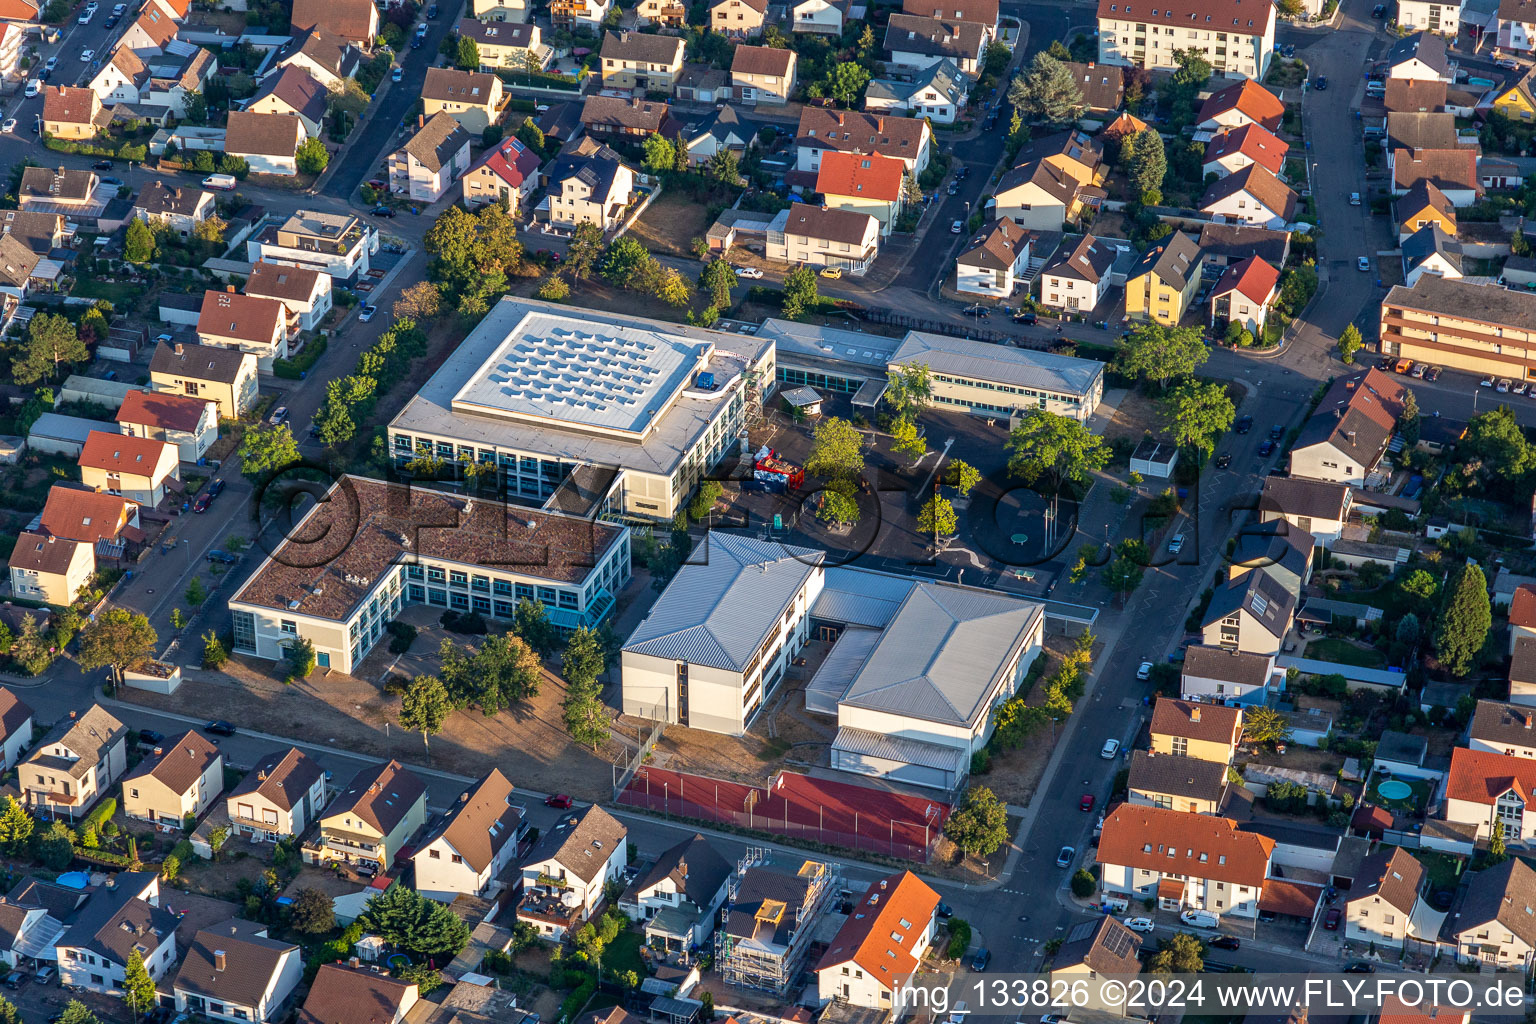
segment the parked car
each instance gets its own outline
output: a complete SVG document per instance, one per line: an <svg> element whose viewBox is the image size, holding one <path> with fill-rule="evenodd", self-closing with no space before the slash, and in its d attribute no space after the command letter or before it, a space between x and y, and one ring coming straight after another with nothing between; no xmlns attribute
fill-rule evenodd
<svg viewBox="0 0 1536 1024"><path fill-rule="evenodd" d="M1340 908L1335 907L1329 909L1326 913L1323 927L1327 930L1338 930L1341 919L1341 912Z"/></svg>
<svg viewBox="0 0 1536 1024"><path fill-rule="evenodd" d="M0 133L9 134L14 133L17 123L17 119L13 118L9 118L0 124Z"/></svg>
<svg viewBox="0 0 1536 1024"><path fill-rule="evenodd" d="M1431 366L1426 372L1425 379L1430 382L1437 381L1442 372L1442 368L1438 366Z"/></svg>
<svg viewBox="0 0 1536 1024"><path fill-rule="evenodd" d="M236 564L239 560L237 556L219 549L210 549L204 557L210 562L214 563L230 565Z"/></svg>
<svg viewBox="0 0 1536 1024"><path fill-rule="evenodd" d="M1176 555L1181 552L1184 542L1184 535L1181 533L1173 536L1168 543L1168 553Z"/></svg>
<svg viewBox="0 0 1536 1024"><path fill-rule="evenodd" d="M1416 363L1411 370L1411 375L1415 378L1422 379L1425 375L1428 368L1426 364L1420 363Z"/></svg>
<svg viewBox="0 0 1536 1024"><path fill-rule="evenodd" d="M1234 432L1238 434L1246 434L1250 432L1254 423L1252 415L1244 415L1238 419L1234 427Z"/></svg>
<svg viewBox="0 0 1536 1024"><path fill-rule="evenodd" d="M1223 935L1212 939L1206 944L1211 948L1227 950L1238 950L1241 944L1239 939L1235 936Z"/></svg>
<svg viewBox="0 0 1536 1024"><path fill-rule="evenodd" d="M204 731L215 735L227 737L236 735L236 727L232 724L223 720L212 720L205 724Z"/></svg>
<svg viewBox="0 0 1536 1024"><path fill-rule="evenodd" d="M1154 929L1154 922L1149 918L1145 917L1129 918L1124 923L1129 930L1140 933L1151 933Z"/></svg>
<svg viewBox="0 0 1536 1024"><path fill-rule="evenodd" d="M377 306L373 305L364 305L359 314L357 319L361 322L367 322L371 320L377 312Z"/></svg>
<svg viewBox="0 0 1536 1024"><path fill-rule="evenodd" d="M947 187L946 191L949 196L956 196L959 192L959 187L958 183L952 183Z"/></svg>
<svg viewBox="0 0 1536 1024"><path fill-rule="evenodd" d="M274 426L281 425L288 417L288 408L285 406L278 406L269 417L269 423Z"/></svg>
<svg viewBox="0 0 1536 1024"><path fill-rule="evenodd" d="M208 486L195 500L193 507L194 513L204 513L211 504L222 492L225 486L225 481L221 479L214 479Z"/></svg>
<svg viewBox="0 0 1536 1024"><path fill-rule="evenodd" d="M1528 395L1531 386L1525 382L1520 382L1515 384L1512 390L1514 394L1524 396Z"/></svg>
<svg viewBox="0 0 1536 1024"><path fill-rule="evenodd" d="M51 72L57 68L59 61L59 57L56 55L49 57L45 64L45 70Z"/></svg>
<svg viewBox="0 0 1536 1024"><path fill-rule="evenodd" d="M1151 661L1143 661L1139 666L1136 673L1136 679L1145 681L1149 679L1153 664Z"/></svg>
<svg viewBox="0 0 1536 1024"><path fill-rule="evenodd" d="M1187 909L1180 914L1180 919L1184 924L1192 927L1211 928L1217 927L1220 919L1214 914L1207 911L1195 909Z"/></svg>
<svg viewBox="0 0 1536 1024"><path fill-rule="evenodd" d="M391 75L391 82L401 82L403 79L403 68L397 65L392 68Z"/></svg>
<svg viewBox="0 0 1536 1024"><path fill-rule="evenodd" d="M760 269L753 267L737 266L733 268L739 278L754 280L762 279L764 275Z"/></svg>
<svg viewBox="0 0 1536 1024"><path fill-rule="evenodd" d="M46 984L53 980L57 975L57 968L51 965L46 965L36 971L34 977L39 984Z"/></svg>
<svg viewBox="0 0 1536 1024"><path fill-rule="evenodd" d="M943 919L947 919L953 916L953 910L951 906L945 903L941 902L937 905L936 912L939 918Z"/></svg>
<svg viewBox="0 0 1536 1024"><path fill-rule="evenodd" d="M1101 748L1100 756L1104 759L1112 759L1118 754L1120 747L1120 742L1116 739L1111 738L1106 740Z"/></svg>
<svg viewBox="0 0 1536 1024"><path fill-rule="evenodd" d="M1351 192L1349 202L1353 206L1362 206L1362 198L1360 193L1356 192Z"/></svg>
<svg viewBox="0 0 1536 1024"><path fill-rule="evenodd" d="M1227 468L1231 465L1232 457L1230 453L1223 453L1216 458L1215 463L1216 468L1221 469Z"/></svg>
<svg viewBox="0 0 1536 1024"><path fill-rule="evenodd" d="M951 226L950 232L953 234L958 235L962 233L964 229L964 222L961 220L954 220Z"/></svg>
<svg viewBox="0 0 1536 1024"><path fill-rule="evenodd" d="M1084 794L1079 801L1079 809L1084 812L1091 812L1096 802L1096 797L1092 794Z"/></svg>
<svg viewBox="0 0 1536 1024"><path fill-rule="evenodd" d="M1364 256L1357 257L1357 270L1364 272L1368 272L1371 270L1371 266L1369 258Z"/></svg>
<svg viewBox="0 0 1536 1024"><path fill-rule="evenodd" d="M1261 458L1271 456L1276 449L1275 441L1265 440L1260 445L1258 449L1258 454Z"/></svg>
<svg viewBox="0 0 1536 1024"><path fill-rule="evenodd" d="M396 215L395 211L388 206L380 204L372 209L370 212L372 216L383 218L394 218Z"/></svg>
<svg viewBox="0 0 1536 1024"><path fill-rule="evenodd" d="M92 61L95 56L96 51L93 49L82 49L79 59L81 63L88 63ZM89 21L89 17L86 17L85 21Z"/></svg>
<svg viewBox="0 0 1536 1024"><path fill-rule="evenodd" d="M162 744L165 738L163 733L152 729L140 729L138 733L138 742L142 745L152 747Z"/></svg>
<svg viewBox="0 0 1536 1024"><path fill-rule="evenodd" d="M12 969L4 978L0 983L9 989L14 990L19 989L26 980L27 976L17 969Z"/></svg>
<svg viewBox="0 0 1536 1024"><path fill-rule="evenodd" d="M1364 961L1354 961L1349 964L1343 969L1344 973L1357 974L1372 974L1376 973L1377 969L1375 965Z"/></svg>
<svg viewBox="0 0 1536 1024"><path fill-rule="evenodd" d="M1064 868L1069 867L1075 857L1075 848L1071 846L1063 846L1060 851L1056 860L1058 867Z"/></svg>
<svg viewBox="0 0 1536 1024"><path fill-rule="evenodd" d="M989 950L983 947L973 956L971 963L971 970L974 972L984 972L990 962L991 955Z"/></svg>
<svg viewBox="0 0 1536 1024"><path fill-rule="evenodd" d="M1479 383L1480 387L1489 388L1493 387L1496 379L1490 375L1481 379Z"/></svg>
<svg viewBox="0 0 1536 1024"><path fill-rule="evenodd" d="M572 807L573 801L571 796L563 794L553 794L545 798L545 805L560 809L568 809Z"/></svg>
<svg viewBox="0 0 1536 1024"><path fill-rule="evenodd" d="M819 276L829 279L840 279L842 276L842 268L838 267L825 267L819 272Z"/></svg>
<svg viewBox="0 0 1536 1024"><path fill-rule="evenodd" d="M1511 381L1506 378L1502 378L1497 381L1496 390L1499 393L1508 393L1511 387Z"/></svg>
<svg viewBox="0 0 1536 1024"><path fill-rule="evenodd" d="M1313 80L1313 88L1319 91L1326 91L1328 84L1328 80L1326 76L1320 76Z"/></svg>
<svg viewBox="0 0 1536 1024"><path fill-rule="evenodd" d="M1379 20L1385 17L1386 8L1385 4L1377 4L1372 8L1371 17Z"/></svg>
<svg viewBox="0 0 1536 1024"><path fill-rule="evenodd" d="M41 91L41 81L45 79L48 72L44 71L38 77L28 81L26 85L24 93L25 97L29 98L37 96Z"/></svg>
<svg viewBox="0 0 1536 1024"><path fill-rule="evenodd" d="M1028 325L1034 325L1038 323L1038 315L1033 312L1023 312L1014 314L1012 322Z"/></svg>

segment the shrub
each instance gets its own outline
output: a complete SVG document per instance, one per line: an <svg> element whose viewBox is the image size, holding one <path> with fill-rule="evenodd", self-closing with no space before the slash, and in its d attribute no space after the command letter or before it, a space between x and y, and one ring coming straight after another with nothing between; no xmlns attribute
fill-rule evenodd
<svg viewBox="0 0 1536 1024"><path fill-rule="evenodd" d="M953 916L949 921L948 926L950 938L946 948L946 956L950 959L957 959L961 957L969 946L972 936L971 926L963 919Z"/></svg>
<svg viewBox="0 0 1536 1024"><path fill-rule="evenodd" d="M408 652L418 632L416 628L407 623L392 620L386 627L391 636L389 648L391 653L402 654Z"/></svg>
<svg viewBox="0 0 1536 1024"><path fill-rule="evenodd" d="M275 376L285 379L295 380L302 379L307 372L326 351L327 343L324 335L311 340L296 357L290 360L280 359L274 361L273 372Z"/></svg>

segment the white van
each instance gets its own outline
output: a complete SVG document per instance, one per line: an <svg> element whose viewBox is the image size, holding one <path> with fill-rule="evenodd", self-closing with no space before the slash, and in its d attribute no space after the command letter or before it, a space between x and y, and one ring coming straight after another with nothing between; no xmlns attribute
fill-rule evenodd
<svg viewBox="0 0 1536 1024"><path fill-rule="evenodd" d="M1386 90L1385 83L1377 81L1369 81L1365 87L1365 95L1368 97L1379 98L1384 97Z"/></svg>
<svg viewBox="0 0 1536 1024"><path fill-rule="evenodd" d="M203 179L201 185L206 188L220 190L233 190L237 187L238 181L233 175L225 174L213 174Z"/></svg>
<svg viewBox="0 0 1536 1024"><path fill-rule="evenodd" d="M1216 915L1206 911L1195 909L1190 909L1180 913L1180 918L1183 923L1192 927L1215 929L1220 921Z"/></svg>
<svg viewBox="0 0 1536 1024"><path fill-rule="evenodd" d="M25 89L24 95L29 98L37 96L41 90L41 82L37 79L32 79L27 82Z"/></svg>

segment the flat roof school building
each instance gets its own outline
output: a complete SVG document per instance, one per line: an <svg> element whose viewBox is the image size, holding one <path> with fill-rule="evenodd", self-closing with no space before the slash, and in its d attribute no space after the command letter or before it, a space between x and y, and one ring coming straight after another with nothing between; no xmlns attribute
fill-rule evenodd
<svg viewBox="0 0 1536 1024"><path fill-rule="evenodd" d="M629 528L411 485L344 475L306 512L281 545L268 555L230 600L235 651L275 661L284 657L284 646L302 637L314 643L318 666L351 674L406 604L417 603L510 621L518 600L542 602L551 622L563 630L597 626L612 610L615 595L631 578Z"/></svg>
<svg viewBox="0 0 1536 1024"><path fill-rule="evenodd" d="M667 520L687 501L700 477L734 446L775 369L772 340L614 314L604 314L509 297L501 300L388 426L389 444L397 466L425 457L498 466L509 495L561 509Z"/></svg>

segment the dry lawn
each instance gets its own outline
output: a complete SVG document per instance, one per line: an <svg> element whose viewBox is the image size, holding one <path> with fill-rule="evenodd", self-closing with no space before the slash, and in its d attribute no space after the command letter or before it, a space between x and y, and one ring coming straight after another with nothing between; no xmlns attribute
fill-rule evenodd
<svg viewBox="0 0 1536 1024"><path fill-rule="evenodd" d="M696 201L687 194L677 191L664 191L648 207L628 233L642 242L654 253L681 256L692 256L689 246L692 239L704 237L710 225L707 203Z"/></svg>

